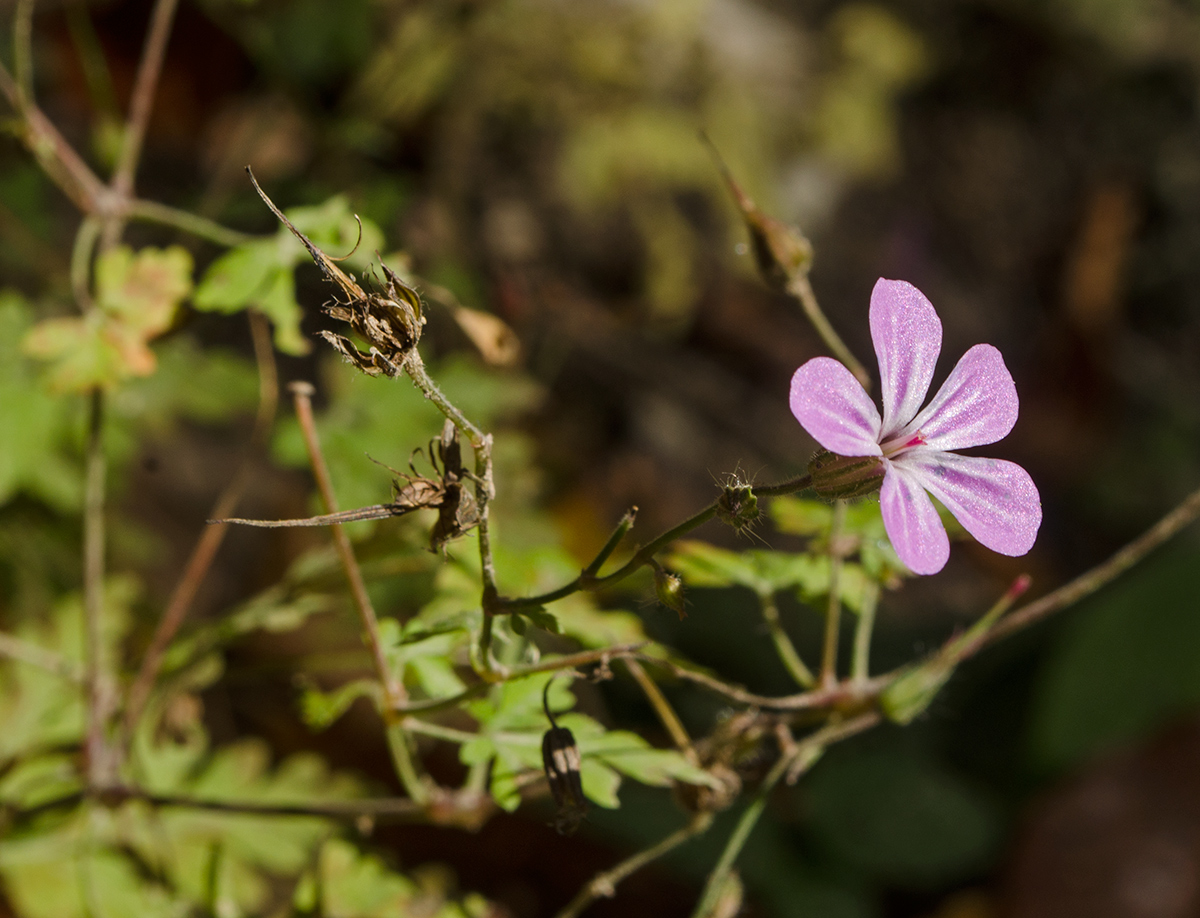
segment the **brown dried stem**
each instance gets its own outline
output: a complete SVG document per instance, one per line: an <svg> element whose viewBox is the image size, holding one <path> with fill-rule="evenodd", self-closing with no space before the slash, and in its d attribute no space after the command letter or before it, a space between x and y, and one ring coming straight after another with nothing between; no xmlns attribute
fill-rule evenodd
<svg viewBox="0 0 1200 918"><path fill-rule="evenodd" d="M150 24L135 80L121 147L110 185L111 191L120 202L127 202L132 198L135 177L170 35L174 15L179 0L156 0ZM107 220L101 246L107 248L117 243L122 233L125 216L122 209Z"/></svg>
<svg viewBox="0 0 1200 918"><path fill-rule="evenodd" d="M384 715L386 723L388 744L396 771L411 799L422 806L429 801L429 789L418 773L402 725L395 712L406 704L407 693L402 683L394 676L388 663L379 632L378 621L349 538L341 524L333 523L329 528L350 587L352 597L359 614L364 634L384 696ZM294 397L296 414L317 485L327 512L334 513L338 510L336 498L320 446L311 404L314 389L308 382L293 382L288 386Z"/></svg>
<svg viewBox="0 0 1200 918"><path fill-rule="evenodd" d="M226 524L213 524L204 528L169 599L129 691L124 713L121 749L127 746L159 674L166 651L188 614L198 590L209 570L228 530ZM255 460L265 446L276 414L278 399L278 378L267 320L257 311L249 311L248 316L259 376L259 401L250 447L234 475L213 506L212 518L219 519L229 516L236 508L251 480Z"/></svg>
<svg viewBox="0 0 1200 918"><path fill-rule="evenodd" d="M700 765L699 760L685 727L659 687L635 658L625 658L622 662L637 682L677 747L686 758L694 765Z"/></svg>

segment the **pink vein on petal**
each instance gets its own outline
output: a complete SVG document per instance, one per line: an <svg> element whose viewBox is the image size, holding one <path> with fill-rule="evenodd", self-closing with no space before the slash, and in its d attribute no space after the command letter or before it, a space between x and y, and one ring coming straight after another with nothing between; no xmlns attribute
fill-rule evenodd
<svg viewBox="0 0 1200 918"><path fill-rule="evenodd" d="M934 495L958 520L973 537L989 549L1011 557L1026 554L1033 545L1040 527L1042 512L1039 493L1029 474L1020 465L1004 460L966 456L934 450L914 449L895 460L895 466L902 466L910 478Z"/></svg>
<svg viewBox="0 0 1200 918"><path fill-rule="evenodd" d="M948 537L932 502L916 477L896 462L884 460L887 469L880 494L881 511L888 536L901 561L915 573L927 575L940 571L948 560L950 548Z"/></svg>
<svg viewBox="0 0 1200 918"><path fill-rule="evenodd" d="M842 456L858 456L881 455L881 449L878 443L881 422L878 411L861 385L844 365L829 357L817 357L808 361L797 370L791 381L790 406L794 415L807 432L824 448Z"/></svg>
<svg viewBox="0 0 1200 918"><path fill-rule="evenodd" d="M994 443L1007 435L1017 420L1019 403L1015 385L999 351L991 345L979 343L965 353L930 403L907 426L906 433L920 430L926 444L932 449L945 450L966 448Z"/></svg>
<svg viewBox="0 0 1200 918"><path fill-rule="evenodd" d="M872 338L880 369L883 408L882 435L886 439L903 427L915 416L927 394L941 346L942 325L931 303L915 286L903 281L888 280L880 278L873 289L870 306L870 325Z"/></svg>

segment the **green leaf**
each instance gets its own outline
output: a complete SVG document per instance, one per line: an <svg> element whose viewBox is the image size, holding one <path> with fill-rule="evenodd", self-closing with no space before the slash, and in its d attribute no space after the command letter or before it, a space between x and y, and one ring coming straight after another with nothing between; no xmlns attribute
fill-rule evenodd
<svg viewBox="0 0 1200 918"><path fill-rule="evenodd" d="M331 839L322 845L319 862L321 905L321 913L331 916L352 916L356 918L389 918L410 913L411 901L418 894L418 888L411 880L390 870L376 857L362 853L350 843L341 839ZM309 911L315 914L315 907L310 907Z"/></svg>
<svg viewBox="0 0 1200 918"><path fill-rule="evenodd" d="M61 511L70 511L79 507L82 496L82 473L72 453L76 424L71 405L65 400L51 396L38 382L35 365L20 352L20 344L32 322L31 310L21 295L13 291L0 291L0 441L4 446L0 451L0 505L8 502L17 492L25 491Z"/></svg>
<svg viewBox="0 0 1200 918"><path fill-rule="evenodd" d="M580 775L583 792L588 799L602 807L616 810L620 805L618 794L622 776L614 769L598 759L584 759L581 764Z"/></svg>
<svg viewBox="0 0 1200 918"><path fill-rule="evenodd" d="M96 387L108 389L128 377L151 375L158 364L147 343L169 327L179 304L191 289L192 257L179 246L164 250L146 248L135 253L126 246L119 246L96 259L96 307L81 317L47 319L35 326L24 338L25 352L48 362L48 378L52 390L78 393Z"/></svg>

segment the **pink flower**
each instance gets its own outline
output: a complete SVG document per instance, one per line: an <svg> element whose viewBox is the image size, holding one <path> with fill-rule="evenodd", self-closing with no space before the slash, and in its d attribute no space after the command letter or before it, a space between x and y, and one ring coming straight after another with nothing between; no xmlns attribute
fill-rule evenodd
<svg viewBox="0 0 1200 918"><path fill-rule="evenodd" d="M811 359L797 370L791 382L790 407L805 430L830 452L847 457L880 456L884 471L880 500L885 529L901 561L917 574L936 574L949 558L949 540L929 495L936 497L980 543L1004 555L1017 556L1027 553L1036 539L1042 516L1039 494L1027 471L1010 461L959 455L948 450L985 445L1000 440L1010 432L1018 416L1018 399L1013 381L997 348L979 343L965 353L930 403L918 412L927 394L941 345L942 325L930 302L911 283L879 279L871 296L870 327L882 379L883 419L864 389L844 365L828 356Z"/></svg>

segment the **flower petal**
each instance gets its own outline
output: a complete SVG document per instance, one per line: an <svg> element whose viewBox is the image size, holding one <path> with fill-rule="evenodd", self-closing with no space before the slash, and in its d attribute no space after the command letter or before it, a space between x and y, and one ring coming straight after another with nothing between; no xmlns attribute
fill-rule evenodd
<svg viewBox="0 0 1200 918"><path fill-rule="evenodd" d="M882 454L879 445L880 418L877 410L862 386L842 363L827 357L817 357L808 361L795 372L790 386L790 406L794 415L808 433L825 449L842 456L865 456Z"/></svg>
<svg viewBox="0 0 1200 918"><path fill-rule="evenodd" d="M872 338L880 369L883 409L882 437L886 439L906 425L915 416L929 389L942 341L942 326L933 306L917 288L907 282L881 279L877 281L872 293L870 308L870 325Z"/></svg>
<svg viewBox="0 0 1200 918"><path fill-rule="evenodd" d="M1034 544L1042 517L1040 495L1028 473L1017 464L1003 460L965 456L928 449L913 449L892 462L895 467L901 467L942 503L975 539L991 550L1010 556L1026 554Z"/></svg>
<svg viewBox="0 0 1200 918"><path fill-rule="evenodd" d="M932 574L942 570L949 556L949 539L932 502L918 480L909 470L894 462L884 460L888 467L880 493L881 509L886 531L894 549L902 562L916 574Z"/></svg>
<svg viewBox="0 0 1200 918"><path fill-rule="evenodd" d="M935 450L952 450L994 443L1007 435L1015 424L1018 415L1019 403L1014 383L999 351L991 345L979 344L969 349L960 360L931 402L907 426L906 433L920 431L926 444Z"/></svg>

